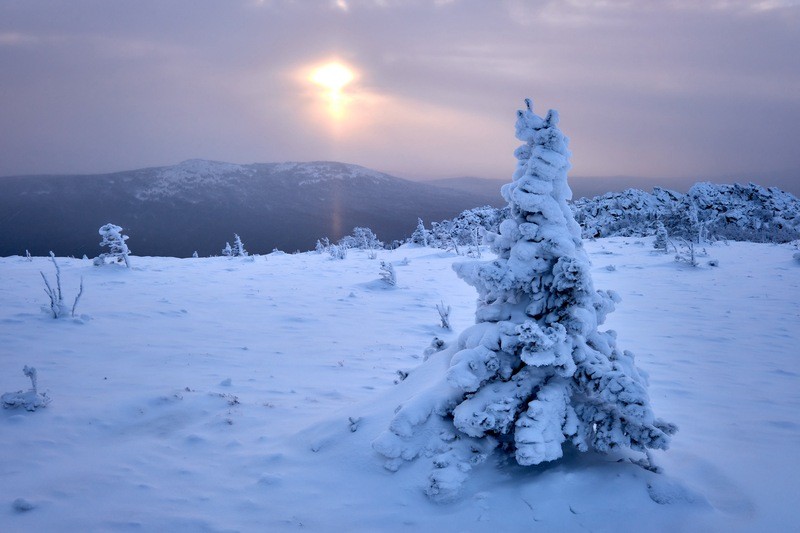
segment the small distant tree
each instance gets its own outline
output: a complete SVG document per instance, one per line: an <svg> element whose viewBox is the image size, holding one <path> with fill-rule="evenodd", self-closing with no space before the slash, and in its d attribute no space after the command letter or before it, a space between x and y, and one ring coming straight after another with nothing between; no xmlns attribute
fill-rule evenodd
<svg viewBox="0 0 800 533"><path fill-rule="evenodd" d="M395 286L397 281L395 269L391 263L383 261L381 261L380 266L380 272L381 280L390 285Z"/></svg>
<svg viewBox="0 0 800 533"><path fill-rule="evenodd" d="M365 250L380 249L384 248L384 243L380 241L374 232L370 228L362 227L355 227L352 232L352 234L344 237L339 241L339 245L343 245L349 248Z"/></svg>
<svg viewBox="0 0 800 533"><path fill-rule="evenodd" d="M228 241L226 244L224 248L223 248L221 252L223 256L228 257L232 257L233 255L233 249Z"/></svg>
<svg viewBox="0 0 800 533"><path fill-rule="evenodd" d="M101 254L94 260L94 264L98 266L110 263L124 264L128 269L130 265L128 258L130 251L126 243L129 237L121 234L123 229L119 226L109 223L99 228L98 232L102 238L99 246L107 246L109 251Z"/></svg>
<svg viewBox="0 0 800 533"><path fill-rule="evenodd" d="M329 249L331 245L330 240L326 237L321 238L323 239L318 239L315 246L315 253L321 254Z"/></svg>
<svg viewBox="0 0 800 533"><path fill-rule="evenodd" d="M655 239L653 245L654 249L667 253L668 249L669 237L666 229L664 225L661 221L657 222L656 234Z"/></svg>
<svg viewBox="0 0 800 533"><path fill-rule="evenodd" d="M245 257L249 255L245 249L242 240L238 234L234 234L235 239L234 240L234 244L232 248L232 255L236 257Z"/></svg>
<svg viewBox="0 0 800 533"><path fill-rule="evenodd" d="M678 219L679 228L681 236L678 239L679 246L675 246L676 252L675 261L682 262L694 267L700 266L697 257L699 254L701 245L705 239L705 224L699 220L697 205L693 201L689 200L686 204L682 205Z"/></svg>
<svg viewBox="0 0 800 533"><path fill-rule="evenodd" d="M348 250L348 246L341 244L336 245L329 245L328 252L331 258L337 260L342 260L346 259Z"/></svg>
<svg viewBox="0 0 800 533"><path fill-rule="evenodd" d="M423 222L421 218L418 218L418 222L417 226L415 230L412 234L410 239L412 243L420 245L426 247L429 245L429 236L430 232L426 229Z"/></svg>

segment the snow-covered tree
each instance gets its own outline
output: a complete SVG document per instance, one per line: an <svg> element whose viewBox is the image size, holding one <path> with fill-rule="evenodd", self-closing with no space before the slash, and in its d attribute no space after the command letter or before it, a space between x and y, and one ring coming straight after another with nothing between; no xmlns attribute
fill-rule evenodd
<svg viewBox="0 0 800 533"><path fill-rule="evenodd" d="M412 234L410 240L412 243L427 247L429 244L429 231L425 227L423 222L421 218L418 218L418 222L417 226L415 230Z"/></svg>
<svg viewBox="0 0 800 533"><path fill-rule="evenodd" d="M234 236L234 244L232 248L232 255L236 257L245 257L249 255L245 249L242 241L239 235L235 233Z"/></svg>
<svg viewBox="0 0 800 533"><path fill-rule="evenodd" d="M381 261L380 266L380 271L379 273L382 281L392 286L395 286L397 281L396 277L396 273L393 265L389 262Z"/></svg>
<svg viewBox="0 0 800 533"><path fill-rule="evenodd" d="M354 227L351 235L347 235L339 240L339 245L352 249L370 250L375 249L381 249L384 247L384 243L380 241L374 232L370 228L362 227Z"/></svg>
<svg viewBox="0 0 800 533"><path fill-rule="evenodd" d="M657 221L656 233L655 238L653 244L654 249L661 251L665 253L668 251L669 236L666 229L664 225L661 221Z"/></svg>
<svg viewBox="0 0 800 533"><path fill-rule="evenodd" d="M226 244L224 248L223 248L221 252L223 256L228 257L232 257L233 255L233 249L228 241Z"/></svg>
<svg viewBox="0 0 800 533"><path fill-rule="evenodd" d="M434 459L426 493L436 499L451 499L458 491L468 472L499 446L521 465L533 465L562 458L565 443L585 452L591 449L603 452L624 448L645 452L649 449L666 449L676 426L655 418L648 397L646 376L635 367L633 354L617 348L615 332L598 330L619 297L611 291L595 291L590 274L590 263L581 241L580 229L566 202L572 196L565 177L569 168L567 139L558 128L558 114L551 110L544 119L533 113L529 99L525 109L518 113L515 136L524 143L515 152L518 162L513 181L502 188L503 197L510 203L510 217L500 224L500 233L486 236L498 258L493 261L456 264L456 273L479 291L476 324L462 333L455 346L431 357L430 365L448 357L446 370L432 387L417 394L399 408L387 430L373 442L373 447L388 459L386 466L394 471L405 461L424 455Z"/></svg>
<svg viewBox="0 0 800 533"><path fill-rule="evenodd" d="M320 254L326 251L330 248L331 244L327 237L323 237L322 239L318 239L315 246L315 252Z"/></svg>
<svg viewBox="0 0 800 533"><path fill-rule="evenodd" d="M126 243L129 237L121 233L123 229L119 226L109 223L99 228L98 232L102 238L99 246L109 246L109 251L105 253L101 253L98 257L94 259L94 265L99 266L108 263L124 263L125 267L130 267L129 258L130 251Z"/></svg>

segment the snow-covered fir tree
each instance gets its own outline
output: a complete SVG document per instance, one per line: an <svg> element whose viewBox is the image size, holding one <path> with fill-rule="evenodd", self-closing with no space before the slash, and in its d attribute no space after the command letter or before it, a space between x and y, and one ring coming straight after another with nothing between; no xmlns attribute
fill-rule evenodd
<svg viewBox="0 0 800 533"><path fill-rule="evenodd" d="M661 221L658 221L656 227L656 233L655 238L653 244L654 249L661 251L665 253L668 251L668 247L669 237L666 229L664 225Z"/></svg>
<svg viewBox="0 0 800 533"><path fill-rule="evenodd" d="M423 222L421 218L418 218L418 222L417 226L415 230L412 234L410 240L412 243L427 247L429 244L429 231L425 227Z"/></svg>
<svg viewBox="0 0 800 533"><path fill-rule="evenodd" d="M615 332L598 330L618 299L614 292L594 290L588 256L583 248L579 229L566 202L572 196L566 178L569 167L568 139L559 130L557 113L551 110L544 119L534 114L527 99L526 108L518 113L515 136L524 143L515 152L518 162L513 181L502 188L503 197L510 203L510 217L500 224L500 233L486 236L498 258L493 261L456 264L457 273L480 292L475 325L462 332L455 346L432 356L429 365L447 358L439 382L411 398L398 409L388 429L373 442L373 447L388 459L385 466L394 471L404 462L421 456L432 457L432 468L426 492L435 499L448 499L456 495L468 472L498 447L509 454L521 465L533 465L562 458L565 443L585 452L591 449L603 452L624 448L645 452L649 449L666 449L677 427L655 418L648 399L646 376L635 367L633 353L617 349Z"/></svg>
<svg viewBox="0 0 800 533"><path fill-rule="evenodd" d="M233 255L233 249L228 241L226 244L224 248L223 248L221 252L223 256L228 257L232 257Z"/></svg>
<svg viewBox="0 0 800 533"><path fill-rule="evenodd" d="M395 286L397 282L395 269L391 263L384 261L380 261L380 269L379 273L382 281L392 286Z"/></svg>
<svg viewBox="0 0 800 533"><path fill-rule="evenodd" d="M126 267L130 267L129 258L130 251L126 243L129 237L122 234L122 227L109 223L100 227L98 231L102 238L99 246L107 246L109 251L101 254L94 260L94 264L98 266L108 263L123 263Z"/></svg>
<svg viewBox="0 0 800 533"><path fill-rule="evenodd" d="M239 235L235 233L234 236L234 244L232 248L232 255L236 257L245 257L249 255L245 248L241 239Z"/></svg>

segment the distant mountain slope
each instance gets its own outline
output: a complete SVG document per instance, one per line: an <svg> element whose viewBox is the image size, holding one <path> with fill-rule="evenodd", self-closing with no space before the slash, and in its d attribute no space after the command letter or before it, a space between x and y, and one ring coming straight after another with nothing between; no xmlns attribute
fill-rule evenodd
<svg viewBox="0 0 800 533"><path fill-rule="evenodd" d="M95 256L100 252L98 228L108 222L120 225L130 237L129 246L135 255L189 256L196 250L201 255L219 254L222 247L238 232L250 252L261 253L277 248L290 251L312 249L318 237L338 239L358 225L371 227L381 239L389 241L405 237L412 232L419 216L428 221L451 217L463 210L485 203L480 195L401 179L355 165L332 162L251 164L241 165L201 160L190 160L176 165L97 175L26 176L0 178L0 256L23 254L26 249L36 256L52 250L58 255Z"/></svg>

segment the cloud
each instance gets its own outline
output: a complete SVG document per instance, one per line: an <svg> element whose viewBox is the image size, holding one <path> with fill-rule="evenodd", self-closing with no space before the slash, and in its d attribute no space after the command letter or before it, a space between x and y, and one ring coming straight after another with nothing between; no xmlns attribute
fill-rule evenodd
<svg viewBox="0 0 800 533"><path fill-rule="evenodd" d="M514 113L524 97L532 96L539 106L560 108L565 131L573 140L576 174L684 175L738 170L800 168L799 155L789 142L800 137L800 56L800 9L794 0L704 2L669 0L647 2L584 0L421 1L378 0L252 1L175 0L109 4L98 0L79 0L63 4L58 17L48 16L43 2L0 3L0 67L4 73L4 94L0 108L6 127L0 133L0 175L13 173L105 170L170 163L197 156L239 162L340 158L402 175L507 175L512 161ZM322 107L297 81L297 69L336 58L360 72L354 91L352 128L331 129ZM747 117L758 117L759 136Z"/></svg>

